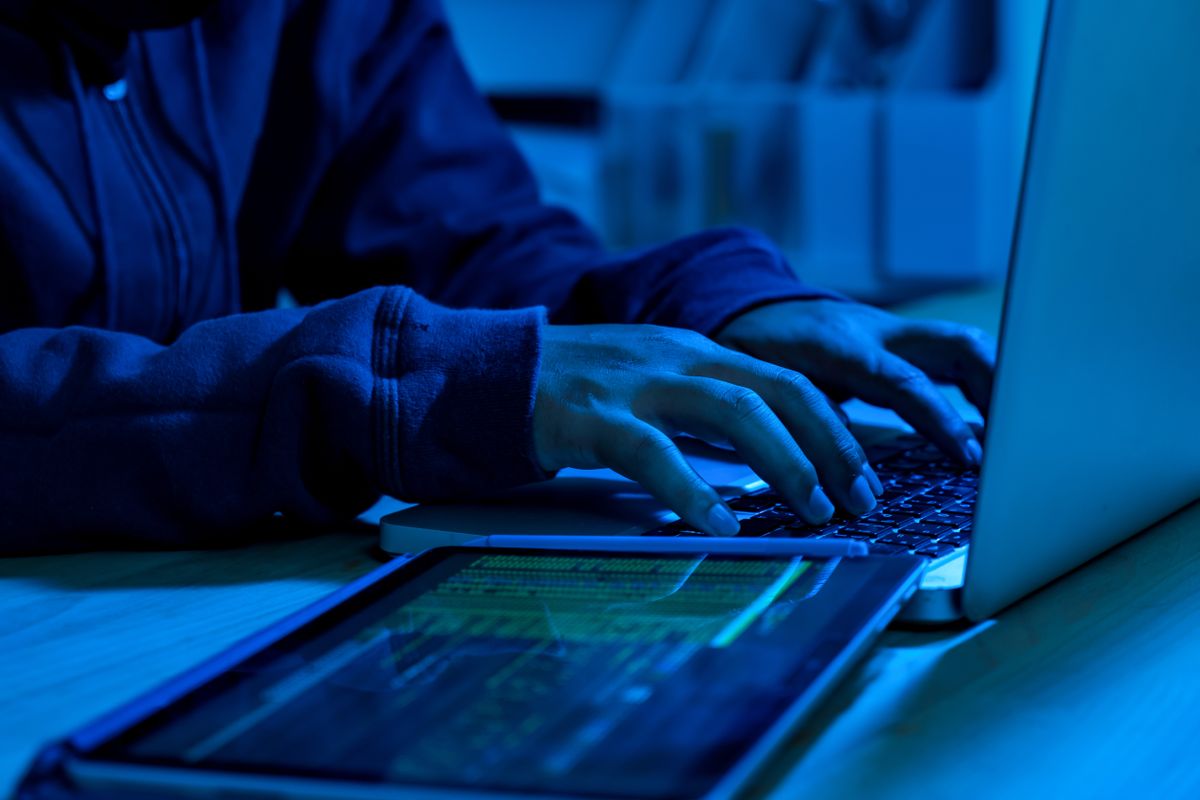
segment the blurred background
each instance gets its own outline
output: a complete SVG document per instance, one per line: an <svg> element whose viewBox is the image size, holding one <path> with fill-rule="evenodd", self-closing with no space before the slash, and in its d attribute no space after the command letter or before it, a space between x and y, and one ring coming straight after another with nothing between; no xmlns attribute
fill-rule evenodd
<svg viewBox="0 0 1200 800"><path fill-rule="evenodd" d="M708 227L735 224L757 227L775 240L804 279L882 304L1004 278L1047 0L445 0L461 49L474 77L514 133L541 182L545 199L574 209L616 249L651 244Z"/></svg>

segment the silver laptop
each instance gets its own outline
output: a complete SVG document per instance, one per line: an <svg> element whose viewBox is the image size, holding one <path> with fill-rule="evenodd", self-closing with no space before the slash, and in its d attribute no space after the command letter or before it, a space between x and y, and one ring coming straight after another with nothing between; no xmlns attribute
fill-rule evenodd
<svg viewBox="0 0 1200 800"><path fill-rule="evenodd" d="M847 536L868 541L880 552L920 552L933 563L906 617L923 623L985 618L1200 497L1200 426L1186 424L1200 414L1200 46L1200 4L1193 0L1055 0L1050 8L1002 323L998 367L980 474L962 473L919 439L901 437L870 451L889 488L878 510L864 519L837 519L817 530L799 526L735 456L712 448L692 447L695 464L743 516L743 535ZM567 471L554 480L473 505L417 506L383 518L381 545L390 552L409 552L495 533L609 534L686 532L681 524L635 484L609 471Z"/></svg>

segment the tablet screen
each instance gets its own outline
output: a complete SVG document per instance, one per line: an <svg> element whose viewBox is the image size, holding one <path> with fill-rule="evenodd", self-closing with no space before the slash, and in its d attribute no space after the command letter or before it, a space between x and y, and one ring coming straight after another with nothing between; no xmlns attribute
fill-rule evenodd
<svg viewBox="0 0 1200 800"><path fill-rule="evenodd" d="M474 550L453 548L425 555L104 746L97 755L106 759L224 771L332 777L354 781L604 797L694 797L707 791L799 697L828 663L876 612L911 567L884 559L824 559Z"/></svg>

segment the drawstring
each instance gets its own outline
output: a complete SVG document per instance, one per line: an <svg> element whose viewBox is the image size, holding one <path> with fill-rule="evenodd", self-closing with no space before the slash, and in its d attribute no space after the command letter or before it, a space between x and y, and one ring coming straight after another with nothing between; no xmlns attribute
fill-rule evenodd
<svg viewBox="0 0 1200 800"><path fill-rule="evenodd" d="M216 178L216 187L215 191L221 228L222 244L225 251L228 274L227 288L229 304L228 308L231 312L238 309L240 302L240 286L237 274L237 255L233 214L227 170L223 153L216 131L214 105L209 82L208 62L200 31L200 20L195 20L189 26L200 94L205 133L212 155Z"/></svg>
<svg viewBox="0 0 1200 800"><path fill-rule="evenodd" d="M82 82L71 48L64 42L60 47L76 109L89 192L96 216L96 232L98 269L103 278L105 290L105 327L115 328L117 314L115 276L115 256L108 230L109 217L98 171L98 158L94 151L95 127L92 120Z"/></svg>

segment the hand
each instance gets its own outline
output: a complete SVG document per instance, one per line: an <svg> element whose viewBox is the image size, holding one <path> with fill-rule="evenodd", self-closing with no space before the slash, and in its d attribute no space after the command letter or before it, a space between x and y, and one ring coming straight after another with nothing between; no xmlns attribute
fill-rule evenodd
<svg viewBox="0 0 1200 800"><path fill-rule="evenodd" d="M979 465L983 451L972 429L935 386L934 381L953 382L986 417L995 363L995 345L978 329L947 322L907 320L870 306L831 300L785 301L761 307L737 317L717 334L716 341L762 360L802 372L837 399L856 397L875 405L890 408L949 455L972 467Z"/></svg>
<svg viewBox="0 0 1200 800"><path fill-rule="evenodd" d="M694 527L718 535L733 535L739 523L714 489L695 473L670 437L685 432L710 441L730 441L747 463L779 492L800 517L813 525L827 521L835 511L829 496L851 513L862 514L872 509L882 488L862 450L825 398L804 375L725 348L690 331L645 325L547 326L533 418L535 455L544 470L608 467L640 483Z"/></svg>

